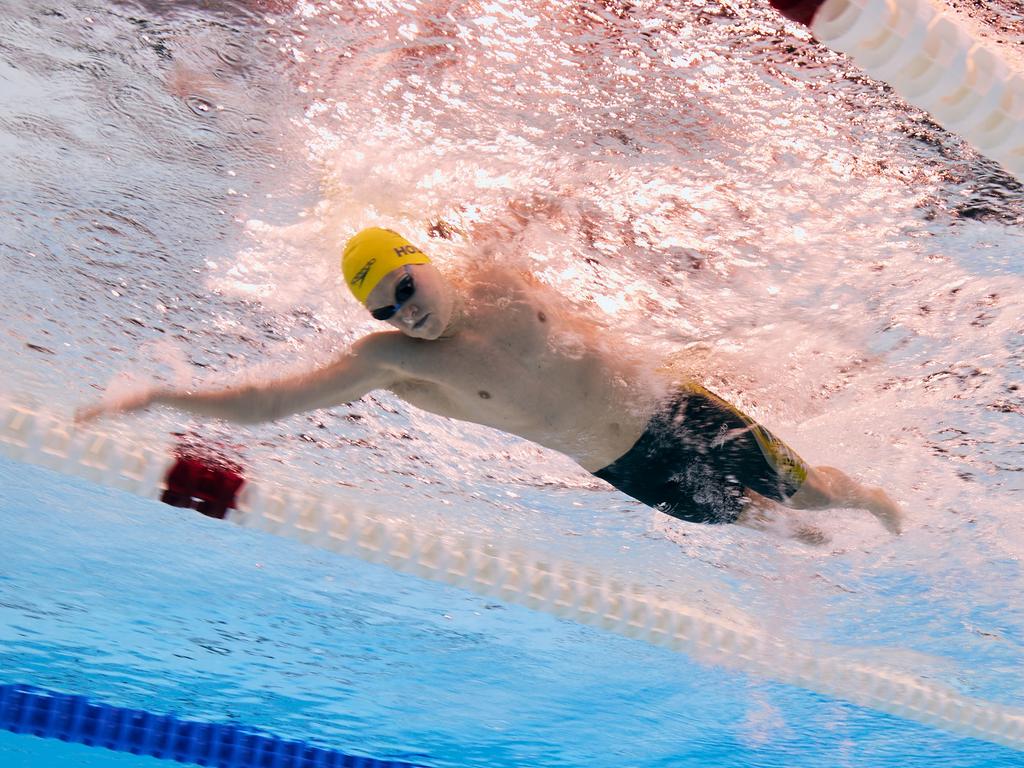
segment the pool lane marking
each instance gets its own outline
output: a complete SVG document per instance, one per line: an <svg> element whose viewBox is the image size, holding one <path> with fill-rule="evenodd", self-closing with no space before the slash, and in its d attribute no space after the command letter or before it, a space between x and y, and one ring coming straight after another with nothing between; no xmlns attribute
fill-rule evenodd
<svg viewBox="0 0 1024 768"><path fill-rule="evenodd" d="M0 730L98 747L161 759L221 768L315 768L424 768L419 764L356 755L315 746L303 741L285 740L249 726L195 721L92 701L84 697L22 684L0 685Z"/></svg>

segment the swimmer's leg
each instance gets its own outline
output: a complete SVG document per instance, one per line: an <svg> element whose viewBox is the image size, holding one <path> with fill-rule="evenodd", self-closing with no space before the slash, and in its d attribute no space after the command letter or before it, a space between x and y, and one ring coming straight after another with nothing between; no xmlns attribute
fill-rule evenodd
<svg viewBox="0 0 1024 768"><path fill-rule="evenodd" d="M820 529L797 520L791 519L777 503L749 489L745 489L745 494L750 501L734 522L734 523L757 531L783 535L812 546L824 546L830 542L829 536Z"/></svg>
<svg viewBox="0 0 1024 768"><path fill-rule="evenodd" d="M806 479L798 490L783 503L794 509L817 510L841 507L850 507L864 509L871 513L892 533L897 534L901 532L903 515L902 510L881 488L862 485L836 468L824 466L809 469Z"/></svg>

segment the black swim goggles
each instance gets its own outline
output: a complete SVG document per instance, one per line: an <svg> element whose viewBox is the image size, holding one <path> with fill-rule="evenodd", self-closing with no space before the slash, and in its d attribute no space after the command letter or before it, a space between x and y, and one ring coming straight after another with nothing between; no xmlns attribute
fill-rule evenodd
<svg viewBox="0 0 1024 768"><path fill-rule="evenodd" d="M378 308L371 310L371 316L378 321L386 321L392 318L402 307L407 302L415 295L415 283L408 266L404 266L405 274L395 286L395 295L394 304Z"/></svg>

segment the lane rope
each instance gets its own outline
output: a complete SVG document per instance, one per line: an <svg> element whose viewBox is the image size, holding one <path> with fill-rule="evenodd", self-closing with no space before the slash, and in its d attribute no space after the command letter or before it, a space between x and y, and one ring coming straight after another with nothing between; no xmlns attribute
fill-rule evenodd
<svg viewBox="0 0 1024 768"><path fill-rule="evenodd" d="M183 720L170 716L94 702L82 696L71 695L27 685L0 685L0 730L104 748L114 751L219 768L418 768L411 763L360 756L314 746L305 742L285 740L246 726Z"/></svg>
<svg viewBox="0 0 1024 768"><path fill-rule="evenodd" d="M968 697L947 686L846 657L840 649L783 639L647 592L640 585L623 582L573 563L559 562L455 532L382 517L371 509L315 494L302 494L246 482L237 499L237 508L228 510L224 519L243 527L263 531L491 598L518 605L685 654L701 662L722 665L956 733L1024 750L1024 710ZM77 429L55 416L0 402L0 455L151 498L163 493L162 479L174 461L148 445L126 445L95 429Z"/></svg>
<svg viewBox="0 0 1024 768"><path fill-rule="evenodd" d="M930 113L942 127L961 136L983 154L998 162L1019 180L1024 182L1024 74L993 48L983 42L944 6L940 7L929 0L770 0L771 5L788 17L809 27L815 37L832 49L847 54L869 75L892 86L906 101Z"/></svg>

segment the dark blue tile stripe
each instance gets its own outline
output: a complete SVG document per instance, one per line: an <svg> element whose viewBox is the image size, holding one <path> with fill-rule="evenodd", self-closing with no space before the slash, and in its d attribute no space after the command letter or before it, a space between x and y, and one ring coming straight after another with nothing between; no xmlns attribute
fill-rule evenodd
<svg viewBox="0 0 1024 768"><path fill-rule="evenodd" d="M409 763L352 755L299 742L285 740L241 726L180 720L171 716L89 702L86 698L24 685L0 685L0 730L107 748L111 750L218 768L423 768Z"/></svg>

